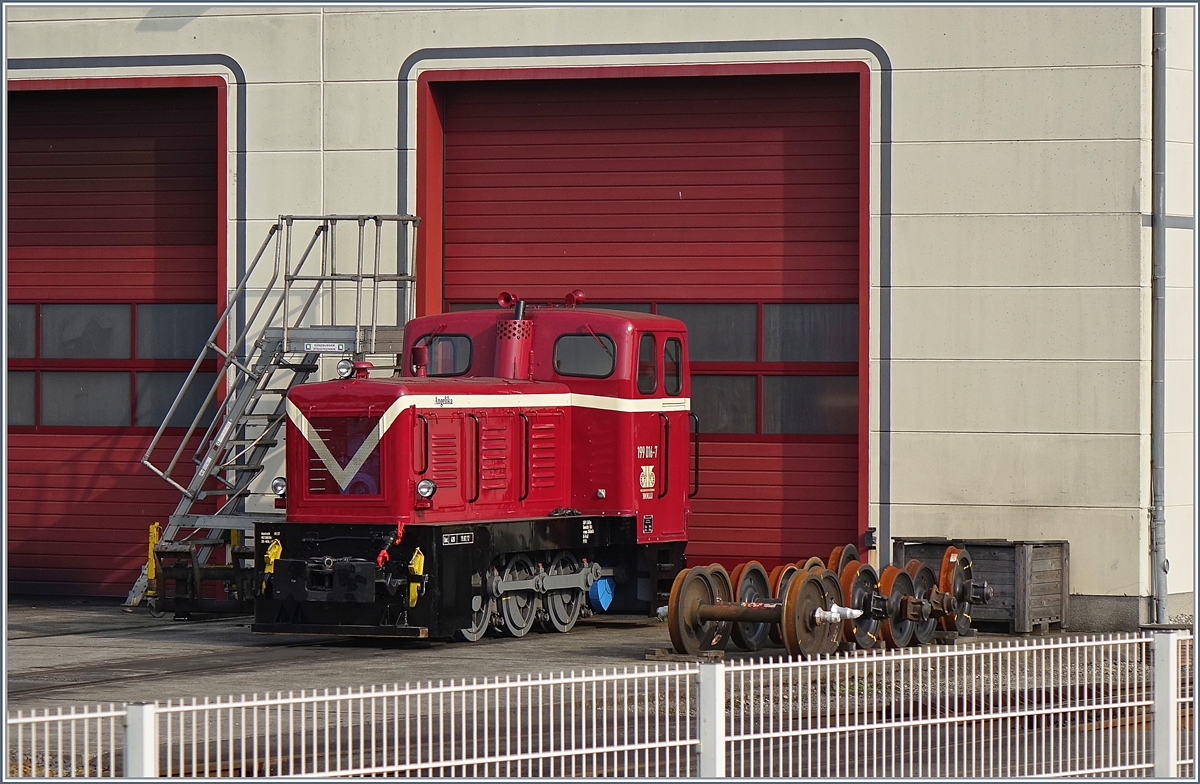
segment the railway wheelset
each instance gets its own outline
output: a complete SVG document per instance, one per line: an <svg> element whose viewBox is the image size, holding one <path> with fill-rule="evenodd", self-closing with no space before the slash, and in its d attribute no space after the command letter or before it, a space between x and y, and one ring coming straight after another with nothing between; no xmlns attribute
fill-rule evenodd
<svg viewBox="0 0 1200 784"><path fill-rule="evenodd" d="M666 616L674 650L688 656L725 648L730 639L742 650L757 651L771 641L782 645L789 655L810 658L844 650L879 648L880 644L900 648L930 643L938 631L965 634L971 625L971 607L989 602L995 591L986 581L973 578L972 559L965 549L948 546L937 569L914 558L902 567L888 566L880 574L860 556L853 543L834 548L827 563L814 556L803 563L779 565L769 573L757 560L741 563L730 574L719 563L682 570L672 584Z"/></svg>

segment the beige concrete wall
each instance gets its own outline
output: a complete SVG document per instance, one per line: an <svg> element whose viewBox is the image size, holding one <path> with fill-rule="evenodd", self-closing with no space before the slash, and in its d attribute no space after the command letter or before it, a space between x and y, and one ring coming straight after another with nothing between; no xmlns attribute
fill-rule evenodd
<svg viewBox="0 0 1200 784"><path fill-rule="evenodd" d="M867 38L885 48L892 65L890 321L890 487L882 500L880 455L881 259L881 63L866 50L572 56L527 50L519 57L464 57L422 61L420 69L829 60L860 60L872 67L871 254L871 517L876 524L887 500L893 534L1069 538L1074 548L1073 591L1088 594L1145 595L1149 589L1147 546L1149 394L1149 264L1150 10L1136 8L734 7L640 7L372 9L208 8L195 17L185 8L9 8L10 58L221 52L238 60L248 77L246 219L251 250L278 213L403 210L415 194L415 92L397 78L404 59L420 49L479 46L545 47L554 45ZM1181 415L1191 364L1183 339L1187 241L1173 231L1172 455L1188 452L1193 424ZM1173 542L1190 514L1191 479L1178 458L1169 479ZM1190 105L1171 115L1173 164L1190 172ZM1180 107L1189 94L1190 58L1172 43L1172 97ZM1170 183L1173 205L1190 199L1190 182L1180 173ZM74 75L128 75L138 68L75 69ZM229 76L224 68L169 66L154 73L211 72ZM1181 12L1172 11L1173 37L1184 36ZM1172 590L1189 571L1173 560ZM59 69L17 75L63 77Z"/></svg>
<svg viewBox="0 0 1200 784"><path fill-rule="evenodd" d="M1195 509L1193 505L1195 486L1194 386L1195 328L1194 283L1196 256L1195 230L1176 226L1188 222L1180 218L1190 218L1194 228L1194 106L1195 86L1193 29L1195 9L1173 8L1167 10L1167 213L1175 219L1167 224L1166 438L1165 481L1168 555L1171 567L1167 577L1170 594L1190 594L1195 582Z"/></svg>

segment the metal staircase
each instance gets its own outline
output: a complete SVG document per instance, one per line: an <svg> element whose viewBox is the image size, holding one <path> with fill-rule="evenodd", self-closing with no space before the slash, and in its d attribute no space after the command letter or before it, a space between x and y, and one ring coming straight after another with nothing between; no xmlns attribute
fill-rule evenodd
<svg viewBox="0 0 1200 784"><path fill-rule="evenodd" d="M278 449L287 391L317 373L323 354L359 358L373 354L396 354L402 350L403 324L413 313L415 295L414 256L418 218L410 215L281 216L272 227L240 280L141 461L181 493L180 501L157 540L152 532L149 561L126 598L127 607L150 599L152 610L174 610L178 619L194 611L247 611L253 595L253 542L250 537L256 521L279 519L272 496L259 477ZM204 369L214 364L217 370L204 399L164 468L157 452L169 424L208 379ZM338 224L356 226L354 254L349 262L338 257ZM217 497L217 511L197 515L191 510L199 500ZM308 242L293 265L293 239ZM273 256L273 269L260 269L260 261ZM169 579L175 584L169 597L163 589ZM224 563L209 563L222 550ZM221 585L205 593L205 584L215 582ZM183 458L200 433L189 460Z"/></svg>

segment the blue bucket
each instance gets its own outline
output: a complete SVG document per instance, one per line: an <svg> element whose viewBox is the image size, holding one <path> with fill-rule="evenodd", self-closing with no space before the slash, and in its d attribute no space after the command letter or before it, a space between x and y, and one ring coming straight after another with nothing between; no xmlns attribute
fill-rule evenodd
<svg viewBox="0 0 1200 784"><path fill-rule="evenodd" d="M615 584L612 576L605 576L598 579L591 587L588 591L588 598L590 606L595 610L600 611L606 611L611 605L615 591Z"/></svg>

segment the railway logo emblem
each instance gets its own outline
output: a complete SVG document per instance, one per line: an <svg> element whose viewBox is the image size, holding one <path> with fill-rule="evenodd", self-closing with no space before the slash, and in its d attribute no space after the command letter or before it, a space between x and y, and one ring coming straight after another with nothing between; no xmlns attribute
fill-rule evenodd
<svg viewBox="0 0 1200 784"><path fill-rule="evenodd" d="M653 465L643 465L641 468L641 474L639 478L640 487L644 490L649 490L655 488L656 479Z"/></svg>

